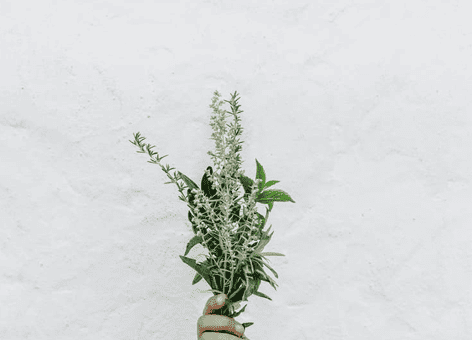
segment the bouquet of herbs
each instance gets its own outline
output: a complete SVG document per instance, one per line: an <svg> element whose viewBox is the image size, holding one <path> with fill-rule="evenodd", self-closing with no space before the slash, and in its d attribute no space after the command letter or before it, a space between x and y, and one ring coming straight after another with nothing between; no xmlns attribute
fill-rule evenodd
<svg viewBox="0 0 472 340"><path fill-rule="evenodd" d="M243 142L238 139L243 130L240 124L239 109L237 93L232 94L230 100L220 100L221 95L215 90L210 108L214 109L210 124L214 131L211 137L215 142L215 152L208 152L214 162L214 169L209 165L203 175L200 186L179 171L175 172L171 176L169 165L163 166L160 161L168 155L160 157L158 153L151 150L154 146L142 142L145 138L138 133L134 134L135 140L130 142L139 147L138 153L148 153L151 158L150 163L158 164L171 180L165 184L175 183L180 193L179 199L186 203L189 209L188 218L192 225L194 235L187 245L181 260L196 271L192 284L199 282L203 278L209 285L214 295L225 293L228 298L219 314L233 318L239 316L245 309L247 304L237 312L241 302L253 294L257 296L271 300L270 296L258 291L261 281L268 282L275 290L277 285L271 277L263 270L266 266L277 279L279 274L268 264L267 256L286 256L275 252L262 252L271 239L270 227L264 230L269 214L273 207L274 202L295 202L285 191L268 188L279 182L275 180L267 181L265 171L256 158L256 180L246 177L240 167L242 163L239 153ZM209 254L202 263L185 256L198 243L207 249ZM256 203L267 205L265 217L257 211ZM231 112L220 109L224 102L230 103ZM228 117L234 118L232 124L225 124ZM244 323L245 328L254 323Z"/></svg>

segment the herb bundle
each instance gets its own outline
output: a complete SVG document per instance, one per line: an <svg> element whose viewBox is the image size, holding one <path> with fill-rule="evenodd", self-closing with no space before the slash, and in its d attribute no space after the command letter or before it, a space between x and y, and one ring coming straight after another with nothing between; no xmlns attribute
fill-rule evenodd
<svg viewBox="0 0 472 340"><path fill-rule="evenodd" d="M196 271L192 284L196 284L203 278L209 285L214 295L225 293L228 298L219 314L233 318L239 316L245 309L247 304L237 312L241 302L253 294L257 296L271 300L271 298L258 290L261 281L267 282L276 290L277 283L263 270L265 265L278 279L278 274L267 262L267 256L286 256L275 252L261 252L270 240L274 232L270 233L271 226L264 230L269 214L273 207L274 202L295 202L285 191L268 188L279 182L275 180L267 181L265 171L256 158L256 180L246 177L240 168L242 163L239 153L243 142L238 138L242 133L239 114L243 112L239 110L237 92L231 95L231 100L220 100L221 95L215 90L210 107L213 111L210 124L214 132L211 137L215 142L215 152L208 151L213 161L215 169L208 165L203 175L200 186L179 171L175 172L171 176L169 165L163 166L160 161L169 155L161 156L156 152L152 151L153 145L142 143L145 137L141 137L139 132L134 135L135 140L130 142L140 148L139 153L147 153L152 158L148 163L158 164L171 180L165 184L175 183L180 193L179 199L186 203L189 209L188 217L195 235L188 243L184 254L180 259ZM199 262L186 256L197 243L209 250L203 262ZM257 211L256 203L267 205L265 217ZM220 109L224 102L230 103L231 112ZM234 118L232 124L225 124L228 117ZM254 323L243 323L246 328Z"/></svg>

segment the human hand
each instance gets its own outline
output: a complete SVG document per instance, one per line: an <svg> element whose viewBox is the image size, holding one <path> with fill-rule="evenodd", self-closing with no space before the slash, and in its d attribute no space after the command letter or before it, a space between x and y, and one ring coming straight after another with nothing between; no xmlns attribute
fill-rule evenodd
<svg viewBox="0 0 472 340"><path fill-rule="evenodd" d="M232 318L220 315L212 315L213 311L220 309L225 303L227 297L226 294L220 294L211 297L208 300L203 311L203 315L199 317L197 324L197 336L198 340L231 340L242 339L249 340L244 334L244 326Z"/></svg>

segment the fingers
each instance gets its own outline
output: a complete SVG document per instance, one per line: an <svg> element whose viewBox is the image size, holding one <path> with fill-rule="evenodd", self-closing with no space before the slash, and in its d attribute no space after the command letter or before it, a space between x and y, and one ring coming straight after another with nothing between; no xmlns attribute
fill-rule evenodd
<svg viewBox="0 0 472 340"><path fill-rule="evenodd" d="M216 333L206 332L198 339L201 340L237 340L241 338L239 338L229 334L221 333Z"/></svg>
<svg viewBox="0 0 472 340"><path fill-rule="evenodd" d="M203 315L213 314L212 313L213 311L218 309L221 308L224 304L227 297L226 294L221 294L210 297L208 300L203 311Z"/></svg>
<svg viewBox="0 0 472 340"><path fill-rule="evenodd" d="M219 309L224 306L227 296L226 294L220 294L210 297L208 300L203 311L203 315L198 320L197 325L198 339L205 340L211 340L215 339L222 340L232 340L236 338L234 337L250 340L243 334L245 329L240 323L229 317L217 315L211 315L214 311ZM211 333L224 331L228 333Z"/></svg>
<svg viewBox="0 0 472 340"><path fill-rule="evenodd" d="M234 336L229 334L221 333L216 333L206 332L202 334L202 336L198 339L201 340L235 340L240 338ZM247 338L247 337L243 335L243 336L241 339L246 340L251 340Z"/></svg>
<svg viewBox="0 0 472 340"><path fill-rule="evenodd" d="M225 316L215 315L203 315L198 319L197 326L197 332L199 339L204 333L202 332L209 331L218 332L225 331L237 337L241 338L244 333L244 326L237 322L233 319Z"/></svg>

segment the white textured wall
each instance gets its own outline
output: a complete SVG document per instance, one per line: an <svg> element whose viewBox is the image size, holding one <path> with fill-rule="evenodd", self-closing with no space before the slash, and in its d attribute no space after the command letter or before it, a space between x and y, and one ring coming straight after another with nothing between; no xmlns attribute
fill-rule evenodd
<svg viewBox="0 0 472 340"><path fill-rule="evenodd" d="M209 106L214 89L220 91L226 100L235 89L241 94L244 170L254 178L256 157L265 168L269 179L280 180L276 187L288 191L297 203L276 203L269 220L275 233L266 250L286 253L270 262L279 274L277 292L264 282L260 289L273 298L273 302L252 296L246 312L237 320L256 323L246 331L249 339L402 340L472 339L472 145L472 30L470 1L369 0L303 1L81 1L44 1L2 0L0 9L0 340L32 339L43 340L196 339L196 321L210 293L200 293L209 287L203 281L192 287L194 272L179 259L193 234L175 185L165 185L167 177L129 142L139 130L171 166L198 181L211 160L206 152L212 149Z"/></svg>

